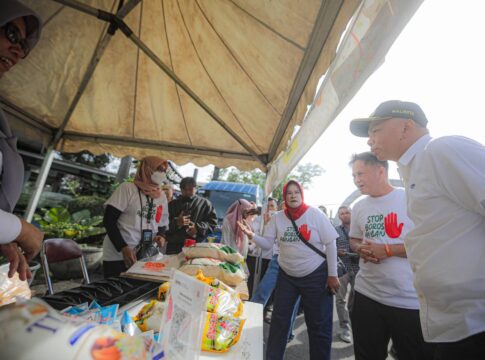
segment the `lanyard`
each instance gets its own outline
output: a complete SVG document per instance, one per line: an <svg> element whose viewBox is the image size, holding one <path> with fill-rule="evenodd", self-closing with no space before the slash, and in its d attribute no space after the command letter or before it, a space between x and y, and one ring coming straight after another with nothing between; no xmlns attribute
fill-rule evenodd
<svg viewBox="0 0 485 360"><path fill-rule="evenodd" d="M152 219L153 215L154 202L153 198L152 198L147 195L145 195L146 197L148 208L146 216L146 220L147 228L150 223ZM141 196L141 192L142 191L138 190L140 205L140 217L141 215L140 229L142 232L143 212L143 205Z"/></svg>

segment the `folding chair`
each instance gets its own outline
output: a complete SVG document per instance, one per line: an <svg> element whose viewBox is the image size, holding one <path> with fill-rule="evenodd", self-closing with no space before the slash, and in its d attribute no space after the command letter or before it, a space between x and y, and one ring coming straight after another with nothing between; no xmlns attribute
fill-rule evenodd
<svg viewBox="0 0 485 360"><path fill-rule="evenodd" d="M41 263L44 272L49 295L54 293L49 273L49 263L54 263L75 259L79 258L82 271L85 282L88 284L90 283L88 272L84 257L80 247L73 239L54 238L56 239L48 239L43 242L41 253Z"/></svg>

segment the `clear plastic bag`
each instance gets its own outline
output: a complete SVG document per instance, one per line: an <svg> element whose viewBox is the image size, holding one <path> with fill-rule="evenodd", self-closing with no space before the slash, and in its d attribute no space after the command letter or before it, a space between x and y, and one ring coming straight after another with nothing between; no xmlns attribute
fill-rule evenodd
<svg viewBox="0 0 485 360"><path fill-rule="evenodd" d="M0 266L0 306L15 302L17 297L21 297L27 299L31 299L31 291L27 281L21 281L19 278L17 273L11 278L8 277L9 263L4 265Z"/></svg>

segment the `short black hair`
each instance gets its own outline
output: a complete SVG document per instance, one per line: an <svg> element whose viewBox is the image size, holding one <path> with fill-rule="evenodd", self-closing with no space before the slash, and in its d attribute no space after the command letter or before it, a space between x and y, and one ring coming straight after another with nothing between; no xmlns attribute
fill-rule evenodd
<svg viewBox="0 0 485 360"><path fill-rule="evenodd" d="M197 185L195 179L192 177L185 177L181 180L180 185L180 189L184 189L190 187L197 187Z"/></svg>
<svg viewBox="0 0 485 360"><path fill-rule="evenodd" d="M350 167L351 166L357 161L362 161L367 165L373 165L385 167L386 171L389 169L388 161L384 160L379 160L375 155L370 152L363 152L358 154L353 154L349 163Z"/></svg>
<svg viewBox="0 0 485 360"><path fill-rule="evenodd" d="M268 203L272 201L274 201L278 206L279 204L279 203L277 199L272 197L268 197Z"/></svg>

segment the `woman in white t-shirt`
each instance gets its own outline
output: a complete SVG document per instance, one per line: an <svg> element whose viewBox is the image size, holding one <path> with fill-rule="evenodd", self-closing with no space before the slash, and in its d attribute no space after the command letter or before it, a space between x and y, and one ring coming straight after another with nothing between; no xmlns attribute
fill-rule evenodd
<svg viewBox="0 0 485 360"><path fill-rule="evenodd" d="M164 234L169 222L168 215L168 206L166 197L161 188L162 183L166 179L165 174L167 162L159 157L149 156L142 159L133 183L129 182L122 183L115 191L105 204L104 224L107 231L103 244L103 271L105 277L117 276L136 262L136 247L144 241L148 243L154 241L162 248L165 242Z"/></svg>
<svg viewBox="0 0 485 360"><path fill-rule="evenodd" d="M245 258L246 258L248 251L248 239L246 234L238 227L237 222L244 220L249 224L251 224L258 212L256 205L244 199L239 199L232 204L227 211L224 217L222 227L222 234L221 243L228 245L236 250Z"/></svg>
<svg viewBox="0 0 485 360"><path fill-rule="evenodd" d="M310 350L310 360L323 359L330 359L331 344L332 338L333 298L331 294L335 294L338 289L336 239L338 235L328 218L318 209L309 206L304 203L302 188L298 182L291 180L283 187L283 195L285 206L285 210L275 214L265 228L263 236L257 236L245 222L239 222L239 226L248 236L252 240L264 249L270 249L277 239L280 247L279 262L280 268L274 297L273 310L266 355L267 360L283 359L288 337L293 309L298 297L302 297L305 319L308 331ZM326 254L329 263L320 255L303 243L296 231L290 219L294 221L300 234L307 242Z"/></svg>

